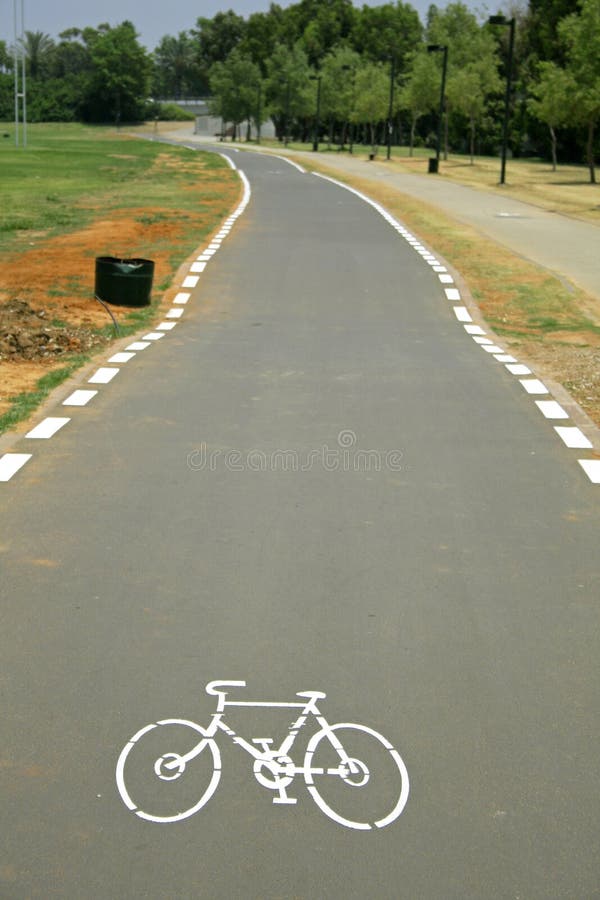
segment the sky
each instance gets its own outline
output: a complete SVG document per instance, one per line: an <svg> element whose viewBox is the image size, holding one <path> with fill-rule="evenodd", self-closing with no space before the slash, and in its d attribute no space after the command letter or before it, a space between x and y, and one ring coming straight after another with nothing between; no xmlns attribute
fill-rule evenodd
<svg viewBox="0 0 600 900"><path fill-rule="evenodd" d="M130 19L138 32L141 43L152 51L164 35L174 35L193 28L199 16L211 18L218 12L232 9L244 18L254 12L267 11L271 0L177 0L171 3L167 0L0 0L0 38L11 44L14 36L14 6L16 1L19 22L22 3L24 11L23 21L25 30L43 32L56 39L61 31L71 27L96 26L106 21L113 26ZM431 0L408 0L424 20ZM476 13L486 6L485 0L466 0L466 4ZM278 0L282 8L290 5L293 0ZM447 5L446 0L437 0L436 6L442 8ZM354 0L356 6L361 6L365 0ZM369 5L381 5L375 0L370 0Z"/></svg>

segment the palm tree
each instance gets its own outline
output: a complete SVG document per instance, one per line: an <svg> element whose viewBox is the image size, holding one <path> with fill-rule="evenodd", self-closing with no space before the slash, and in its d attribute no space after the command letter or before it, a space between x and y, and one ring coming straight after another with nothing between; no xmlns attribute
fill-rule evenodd
<svg viewBox="0 0 600 900"><path fill-rule="evenodd" d="M20 42L26 56L28 73L33 80L43 75L46 69L51 54L55 46L54 42L50 36L42 32L32 32L26 30L24 39Z"/></svg>

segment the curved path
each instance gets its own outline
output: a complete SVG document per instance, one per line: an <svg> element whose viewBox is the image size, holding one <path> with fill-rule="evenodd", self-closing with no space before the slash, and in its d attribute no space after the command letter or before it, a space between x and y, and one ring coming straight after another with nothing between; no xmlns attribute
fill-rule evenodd
<svg viewBox="0 0 600 900"><path fill-rule="evenodd" d="M277 159L245 153L242 162L253 192L248 205L193 266L163 323L127 357L110 358L91 382L67 386L43 416L68 420L47 440L19 435L3 457L27 456L26 463L0 486L3 697L2 796L4 851L0 880L2 897L377 898L588 897L598 889L598 742L598 491L581 461L595 462L589 448L564 446L573 423L546 416L556 401L468 319L457 288L426 248L359 196ZM291 803L271 803L270 774L227 738L186 767L189 780L169 779L191 746L154 746L165 730L210 725L216 697L204 694L206 682L230 679L249 683L230 692L236 700L293 702L297 691L326 692L318 705L329 723L362 723L366 729L344 730L380 753L367 789L334 783L329 798L314 804L313 771L284 786ZM237 733L259 739L283 737L298 713L249 705L231 711ZM306 748L309 767L337 765L317 758L317 742L303 729L289 755L300 767ZM132 806L128 809L116 787L117 759L122 761ZM399 753L410 777L410 794L398 796ZM96 391L85 405L64 407L64 400L81 391ZM194 816L180 817L216 788L218 792ZM369 831L344 826L363 817L377 824ZM137 809L174 821L142 820Z"/></svg>

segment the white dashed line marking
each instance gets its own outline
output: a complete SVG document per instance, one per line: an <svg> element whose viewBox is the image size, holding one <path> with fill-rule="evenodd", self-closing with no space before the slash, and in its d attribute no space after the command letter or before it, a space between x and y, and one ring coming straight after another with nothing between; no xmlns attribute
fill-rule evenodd
<svg viewBox="0 0 600 900"><path fill-rule="evenodd" d="M195 276L188 276L182 281L182 286L186 288L195 288L197 285L199 280L199 276L193 275Z"/></svg>
<svg viewBox="0 0 600 900"><path fill-rule="evenodd" d="M548 394L549 392L545 385L541 381L537 379L519 379L524 389L530 394Z"/></svg>
<svg viewBox="0 0 600 900"><path fill-rule="evenodd" d="M577 461L584 470L593 484L600 484L600 460L583 460L581 459Z"/></svg>
<svg viewBox="0 0 600 900"><path fill-rule="evenodd" d="M481 345L493 345L493 341L489 338L476 335L474 335L473 340L477 343Z"/></svg>
<svg viewBox="0 0 600 900"><path fill-rule="evenodd" d="M29 439L49 439L54 435L71 420L67 417L48 417L26 434L25 437Z"/></svg>
<svg viewBox="0 0 600 900"><path fill-rule="evenodd" d="M0 458L0 482L8 482L31 458L32 454L7 453Z"/></svg>
<svg viewBox="0 0 600 900"><path fill-rule="evenodd" d="M496 345L493 344L489 345L482 345L482 349L487 352L491 354L501 353L502 352L502 348L501 348Z"/></svg>
<svg viewBox="0 0 600 900"><path fill-rule="evenodd" d="M86 405L91 399L97 395L98 391L94 390L84 390L80 389L75 391L68 397L64 400L62 405L67 406L76 406L81 407Z"/></svg>
<svg viewBox="0 0 600 900"><path fill-rule="evenodd" d="M472 320L471 316L466 307L460 306L454 307L454 312L458 321L463 322L471 322Z"/></svg>
<svg viewBox="0 0 600 900"><path fill-rule="evenodd" d="M592 443L589 440L578 427L558 426L554 426L554 429L561 438L567 447L578 449L589 449L593 447Z"/></svg>
<svg viewBox="0 0 600 900"><path fill-rule="evenodd" d="M197 262L192 263L190 267L190 271L196 273L201 273L205 270L207 263L205 262L201 262L195 261Z"/></svg>
<svg viewBox="0 0 600 900"><path fill-rule="evenodd" d="M456 301L461 299L461 295L459 290L455 288L446 288L445 293L448 300L452 301Z"/></svg>
<svg viewBox="0 0 600 900"><path fill-rule="evenodd" d="M171 308L166 314L166 318L180 318L183 314L183 309L177 308Z"/></svg>
<svg viewBox="0 0 600 900"><path fill-rule="evenodd" d="M157 326L157 329L163 331L169 331L176 327L177 322L163 322Z"/></svg>
<svg viewBox="0 0 600 900"><path fill-rule="evenodd" d="M126 363L136 356L135 352L118 352L109 358L108 362L116 364L122 364Z"/></svg>
<svg viewBox="0 0 600 900"><path fill-rule="evenodd" d="M494 357L496 360L503 363L516 363L517 361L513 356L508 354L503 353Z"/></svg>
<svg viewBox="0 0 600 900"><path fill-rule="evenodd" d="M145 349L151 345L149 342L141 341L135 341L126 348L127 351L140 351Z"/></svg>
<svg viewBox="0 0 600 900"><path fill-rule="evenodd" d="M163 338L165 334L158 332L152 332L144 336L143 341L157 341Z"/></svg>
<svg viewBox="0 0 600 900"><path fill-rule="evenodd" d="M186 304L189 300L192 295L188 292L178 292L173 301L173 303L178 304Z"/></svg>
<svg viewBox="0 0 600 900"><path fill-rule="evenodd" d="M568 413L562 408L558 402L554 401L535 401L536 404L545 417L549 419L568 419L569 417Z"/></svg>
<svg viewBox="0 0 600 900"><path fill-rule="evenodd" d="M471 335L485 335L484 329L477 325L465 325L464 328L467 333Z"/></svg>
<svg viewBox="0 0 600 900"><path fill-rule="evenodd" d="M117 368L101 367L88 379L88 383L95 384L107 384L121 371Z"/></svg>
<svg viewBox="0 0 600 900"><path fill-rule="evenodd" d="M530 369L526 366L521 364L512 364L508 363L505 367L511 374L516 375L531 375L532 373Z"/></svg>

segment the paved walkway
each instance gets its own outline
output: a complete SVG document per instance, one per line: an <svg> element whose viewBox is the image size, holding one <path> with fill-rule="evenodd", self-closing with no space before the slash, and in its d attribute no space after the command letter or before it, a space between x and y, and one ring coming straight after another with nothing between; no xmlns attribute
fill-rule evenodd
<svg viewBox="0 0 600 900"><path fill-rule="evenodd" d="M437 207L446 214L477 229L480 233L581 287L600 302L600 227L525 203L499 193L480 190L450 182L436 176L393 172L384 160L371 162L346 155L329 154L318 158L320 162L341 173L354 175L376 182ZM315 161L314 153L279 149L274 152L308 162ZM187 134L185 143L206 143L206 139ZM182 141L185 132L179 131L170 136Z"/></svg>

